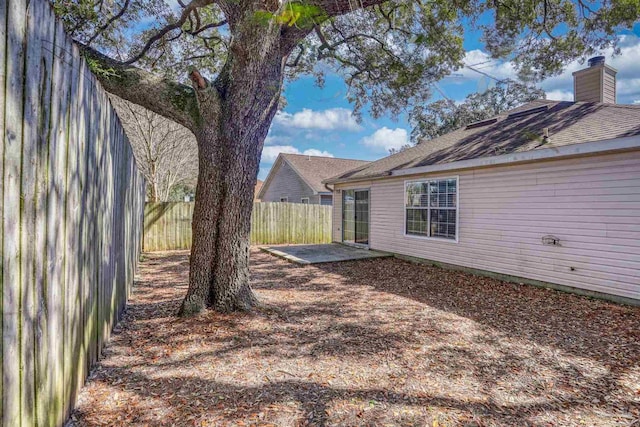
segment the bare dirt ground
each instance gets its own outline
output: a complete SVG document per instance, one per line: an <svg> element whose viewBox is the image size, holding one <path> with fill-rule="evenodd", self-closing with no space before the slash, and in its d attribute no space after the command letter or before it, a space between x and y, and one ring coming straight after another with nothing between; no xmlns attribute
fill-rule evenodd
<svg viewBox="0 0 640 427"><path fill-rule="evenodd" d="M416 265L390 258L301 267L252 250L252 283L261 299L275 308L251 314L224 315L208 312L187 320L174 317L187 286L188 264L186 252L149 254L141 267L139 280L122 323L118 326L100 364L93 371L81 393L71 425L121 425L232 426L255 425L299 426L303 425L352 426L640 426L640 309L421 265Z"/></svg>

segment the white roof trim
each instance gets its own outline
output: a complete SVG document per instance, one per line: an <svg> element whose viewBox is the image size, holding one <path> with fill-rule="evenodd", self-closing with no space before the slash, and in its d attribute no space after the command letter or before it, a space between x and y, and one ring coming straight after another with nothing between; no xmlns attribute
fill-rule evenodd
<svg viewBox="0 0 640 427"><path fill-rule="evenodd" d="M559 147L553 147L533 150L489 157L476 158L448 163L431 165L397 170L392 171L391 176L401 176L444 171L473 168L497 166L507 164L539 161L564 157L577 156L606 153L615 151L636 149L640 148L640 136L632 136L606 140L568 145ZM385 178L383 177L359 177L361 180Z"/></svg>

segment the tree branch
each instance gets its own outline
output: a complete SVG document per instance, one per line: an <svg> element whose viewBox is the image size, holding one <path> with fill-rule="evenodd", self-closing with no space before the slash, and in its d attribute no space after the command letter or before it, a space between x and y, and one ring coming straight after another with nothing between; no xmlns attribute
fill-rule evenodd
<svg viewBox="0 0 640 427"><path fill-rule="evenodd" d="M193 131L200 125L200 114L194 89L188 86L180 84L133 66L115 60L85 45L79 45L88 61L97 65L90 67L100 82L107 91L124 99L144 107L158 114L183 125Z"/></svg>
<svg viewBox="0 0 640 427"><path fill-rule="evenodd" d="M221 20L223 21L207 24L201 27L197 26L196 26L195 30L191 30L187 32L189 34L194 36L199 34L209 29L216 28L223 26L227 24L227 20Z"/></svg>
<svg viewBox="0 0 640 427"><path fill-rule="evenodd" d="M199 71L194 69L189 73L189 77L192 82L197 89L204 89L208 86L207 82L200 72Z"/></svg>
<svg viewBox="0 0 640 427"><path fill-rule="evenodd" d="M217 0L194 0L184 8L179 19L175 23L169 24L162 28L148 40L139 53L123 63L127 65L131 65L141 59L154 44L168 33L174 30L182 27L182 26L187 20L192 12L193 12L198 8L206 6L215 3Z"/></svg>
<svg viewBox="0 0 640 427"><path fill-rule="evenodd" d="M287 62L285 65L285 66L290 67L295 67L298 65L301 58L305 51L305 49L303 45L298 45L299 51L297 55L293 62Z"/></svg>
<svg viewBox="0 0 640 427"><path fill-rule="evenodd" d="M120 11L115 15L108 19L106 23L97 29L97 30L89 39L86 44L89 45L101 34L107 29L108 29L110 25L124 15L130 4L130 0L125 0L124 4Z"/></svg>

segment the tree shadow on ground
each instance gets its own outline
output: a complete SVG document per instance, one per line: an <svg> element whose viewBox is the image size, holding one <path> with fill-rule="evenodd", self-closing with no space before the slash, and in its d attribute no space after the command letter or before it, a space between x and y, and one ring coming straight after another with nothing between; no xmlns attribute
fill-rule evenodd
<svg viewBox="0 0 640 427"><path fill-rule="evenodd" d="M378 425L388 421L396 425L424 425L425 418L406 411L405 419L401 414L393 415L393 408L413 408L420 412L427 408L446 408L447 413L467 415L461 418L471 422L465 425L530 425L539 416L556 409L557 402L545 399L523 404L499 405L495 403L451 397L435 392L406 393L374 388L357 389L336 387L306 379L272 380L256 386L240 386L221 381L213 381L201 378L176 376L155 378L135 373L125 368L117 368L109 372L109 377L94 377L107 382L120 378L115 388L127 394L131 401L152 400L159 410L150 411L144 406L117 407L104 414L106 418L119 419L132 424L143 424L198 425L196 421L205 421L214 425L236 425L268 423L277 420L296 425L351 425L355 421L360 425ZM569 397L562 402L564 408L574 410L590 410L593 404L586 399ZM276 414L270 411L274 405L289 404L289 409ZM332 417L336 403L348 402L341 410L338 417ZM79 424L84 417L81 409L73 415Z"/></svg>
<svg viewBox="0 0 640 427"><path fill-rule="evenodd" d="M486 327L498 329L506 334L518 333L540 345L551 346L560 350L602 361L610 361L616 349L634 349L639 357L625 360L631 364L640 362L640 308L527 285L516 284L435 266L413 263L396 259L356 261L357 266L337 263L317 265L326 274L335 274L343 278L342 284L355 289L365 283L377 291L394 294L464 318L471 319ZM610 350L602 352L603 346Z"/></svg>
<svg viewBox="0 0 640 427"><path fill-rule="evenodd" d="M186 288L186 254L153 256L142 267L142 277L128 309L100 365L81 394L74 420L77 425L121 424L236 425L431 425L434 419L445 425L625 425L640 417L640 403L635 393L640 390L639 310L541 289L519 286L457 272L390 259L381 259L301 267L252 251L252 283L267 308L250 314L220 314L209 312L188 320L174 317Z"/></svg>

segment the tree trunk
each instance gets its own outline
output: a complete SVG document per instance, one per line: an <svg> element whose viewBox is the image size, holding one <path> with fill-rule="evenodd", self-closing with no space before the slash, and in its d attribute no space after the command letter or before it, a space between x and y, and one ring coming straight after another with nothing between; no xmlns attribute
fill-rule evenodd
<svg viewBox="0 0 640 427"><path fill-rule="evenodd" d="M148 187L150 188L150 192L149 199L151 202L158 202L160 201L155 183L153 183Z"/></svg>
<svg viewBox="0 0 640 427"><path fill-rule="evenodd" d="M181 315L195 314L207 306L220 311L249 310L258 303L249 285L249 257L251 216L253 207L253 193L259 167L259 158L266 129L255 136L259 143L241 144L222 135L214 128L203 132L198 138L200 150L199 171L192 226L193 236L190 264L189 289L181 309Z"/></svg>
<svg viewBox="0 0 640 427"><path fill-rule="evenodd" d="M200 151L198 182L193 217L193 239L191 249L191 262L189 272L189 289L182 306L183 315L195 314L207 306L220 311L246 310L255 305L256 299L249 284L249 236L253 204L244 196L248 189L255 185L258 167L255 161L246 163L248 147L233 147L233 141L226 141L216 132L207 131L198 136Z"/></svg>
<svg viewBox="0 0 640 427"><path fill-rule="evenodd" d="M228 61L226 70L219 79L225 84L217 101L219 108L206 105L206 99L200 101L200 111L211 113L211 117L205 118L203 127L196 135L199 151L199 171L192 226L193 234L190 264L189 289L181 308L180 315L193 315L207 307L220 311L250 310L258 301L249 284L249 241L254 192L263 144L276 111L282 85L285 57L279 52L265 51L235 55L242 60ZM265 44L254 43L257 49L264 48Z"/></svg>

